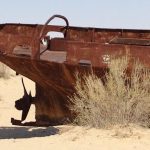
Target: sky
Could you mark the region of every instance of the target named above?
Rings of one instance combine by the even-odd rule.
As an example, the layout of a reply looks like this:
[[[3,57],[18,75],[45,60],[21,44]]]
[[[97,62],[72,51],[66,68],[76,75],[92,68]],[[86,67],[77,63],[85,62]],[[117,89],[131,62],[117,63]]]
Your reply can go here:
[[[40,24],[44,24],[49,17],[55,14],[59,14],[63,15],[67,17],[71,26],[95,27],[102,28],[119,28],[142,29],[150,29],[150,0],[1,0],[0,7],[0,23],[27,23]],[[51,24],[64,25],[63,21],[59,19],[55,19]]]

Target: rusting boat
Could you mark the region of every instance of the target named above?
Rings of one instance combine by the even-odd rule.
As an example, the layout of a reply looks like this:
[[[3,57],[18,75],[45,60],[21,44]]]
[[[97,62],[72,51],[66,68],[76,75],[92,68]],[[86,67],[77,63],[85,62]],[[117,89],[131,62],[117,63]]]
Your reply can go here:
[[[121,55],[128,51],[130,52],[130,56],[141,60],[145,65],[150,66],[149,60],[150,56],[150,30],[113,29],[91,28],[76,27],[70,26],[66,17],[59,15],[53,15],[44,25],[32,24],[0,24],[0,61],[4,63],[13,69],[18,73],[23,75],[30,79],[36,83],[36,94],[33,98],[26,90],[22,79],[22,81],[24,88],[24,95],[21,99],[16,101],[16,107],[18,110],[22,110],[21,120],[16,120],[12,118],[12,124],[21,124],[22,121],[26,119],[29,110],[32,103],[35,104],[36,112],[35,116],[37,125],[41,122],[46,122],[49,124],[59,124],[67,122],[71,120],[73,116],[72,112],[69,109],[68,104],[70,104],[68,97],[72,95],[74,91],[75,78],[74,75],[76,71],[83,73],[90,70],[92,68],[98,76],[102,76],[107,65],[110,61],[112,55]],[[60,18],[64,20],[65,24],[64,26],[49,25],[50,21],[55,18]],[[51,37],[47,34],[51,32],[60,32],[64,37]]]

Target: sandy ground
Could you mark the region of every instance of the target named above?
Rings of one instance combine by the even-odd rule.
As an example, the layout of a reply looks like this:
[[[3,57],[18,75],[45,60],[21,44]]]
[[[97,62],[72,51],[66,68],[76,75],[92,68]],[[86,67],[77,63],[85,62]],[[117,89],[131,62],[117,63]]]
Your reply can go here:
[[[150,129],[146,129],[141,127],[135,126],[131,126],[127,128],[121,128],[117,127],[113,129],[108,129],[106,130],[102,129],[86,128],[75,126],[70,125],[60,126],[55,126],[46,128],[40,127],[23,127],[15,126],[11,125],[10,120],[11,116],[19,120],[22,114],[14,108],[14,101],[20,98],[23,94],[23,90],[21,82],[21,76],[16,77],[12,77],[8,80],[0,79],[0,100],[1,98],[0,105],[0,149],[11,150],[53,150],[150,150]],[[29,80],[25,79],[25,84],[28,90],[32,90],[32,95],[34,95],[35,91],[34,83]],[[34,106],[32,106],[26,121],[34,121],[34,114],[35,110]]]

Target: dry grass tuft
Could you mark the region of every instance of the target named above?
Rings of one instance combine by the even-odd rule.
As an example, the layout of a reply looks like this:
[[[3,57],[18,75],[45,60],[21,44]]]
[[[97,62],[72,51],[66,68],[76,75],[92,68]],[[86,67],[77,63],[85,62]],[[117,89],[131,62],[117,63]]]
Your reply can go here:
[[[12,75],[10,70],[12,70],[4,64],[0,62],[0,78],[9,79],[11,75]]]
[[[100,78],[93,74],[81,78],[78,73],[76,76],[77,81],[75,86],[76,92],[70,99],[74,104],[71,108],[77,115],[74,122],[80,125],[84,125],[99,128],[104,128],[122,124],[123,125],[127,125],[130,123],[135,123],[144,126],[150,126],[150,70],[142,66],[138,61],[134,63],[130,77],[126,74],[129,61],[127,55],[121,58],[113,59],[109,65],[109,71],[106,75],[106,81],[104,85]]]

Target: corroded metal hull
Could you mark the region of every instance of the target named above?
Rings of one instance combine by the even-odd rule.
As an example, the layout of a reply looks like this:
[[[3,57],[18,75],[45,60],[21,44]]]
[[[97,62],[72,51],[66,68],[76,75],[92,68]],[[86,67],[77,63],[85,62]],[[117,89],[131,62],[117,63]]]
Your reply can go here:
[[[63,123],[75,117],[69,108],[70,102],[68,97],[72,95],[74,91],[75,78],[74,74],[78,71],[82,74],[91,71],[91,68],[100,78],[104,75],[107,65],[111,60],[112,55],[118,57],[128,53],[130,56],[131,61],[135,59],[139,59],[150,68],[149,58],[150,58],[150,30],[134,30],[112,29],[85,28],[75,27],[70,27],[66,18],[59,15],[54,15],[47,21],[45,25],[12,24],[4,24],[0,25],[0,61],[4,63],[13,69],[18,73],[23,75],[36,82],[36,95],[33,99],[36,109],[36,121],[47,121],[51,123]],[[56,17],[62,18],[66,22],[66,26],[53,26],[47,24]],[[59,37],[51,38],[46,34],[52,31],[63,33],[64,37],[62,38]],[[45,45],[43,41],[47,43]]]
[[[17,71],[17,73],[21,74],[27,77],[33,81],[36,82],[36,95],[34,99],[34,103],[36,108],[36,119],[45,121],[46,120],[53,120],[52,123],[56,120],[63,120],[67,117],[71,118],[71,113],[68,108],[69,102],[68,104],[67,96],[71,95],[73,87],[73,82],[74,82],[72,74],[69,69],[70,67],[63,64],[54,63],[50,62],[42,61],[32,60],[28,58],[24,58],[8,56],[4,56],[4,57],[0,56],[0,60],[4,63],[11,67],[13,69]]]

